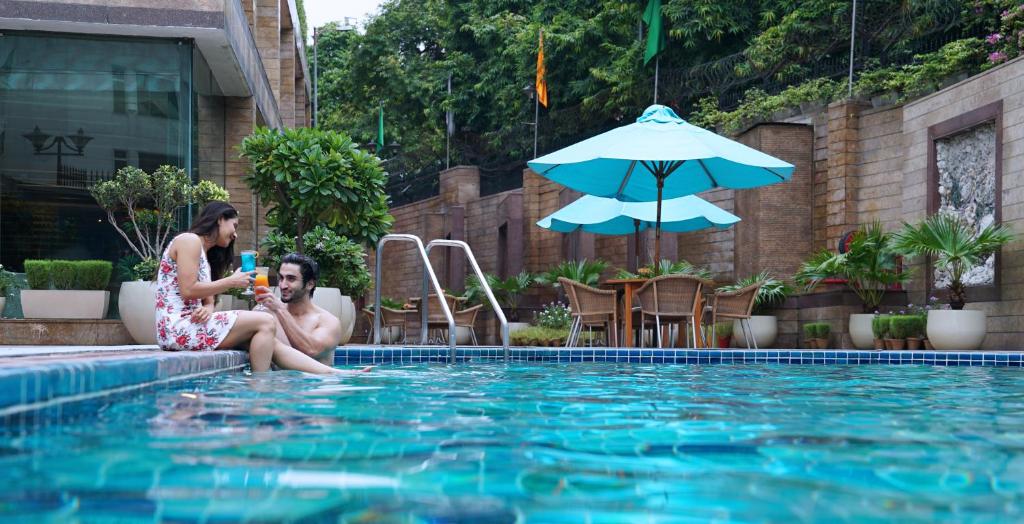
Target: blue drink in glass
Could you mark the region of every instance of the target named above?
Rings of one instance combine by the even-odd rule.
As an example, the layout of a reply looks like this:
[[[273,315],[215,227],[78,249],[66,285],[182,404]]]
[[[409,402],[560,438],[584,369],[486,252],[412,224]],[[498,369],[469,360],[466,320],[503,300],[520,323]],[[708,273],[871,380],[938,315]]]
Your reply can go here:
[[[241,251],[241,270],[245,272],[252,273],[256,271],[256,264],[257,252],[251,250]],[[252,282],[249,287],[242,293],[246,295],[253,295],[254,293]]]

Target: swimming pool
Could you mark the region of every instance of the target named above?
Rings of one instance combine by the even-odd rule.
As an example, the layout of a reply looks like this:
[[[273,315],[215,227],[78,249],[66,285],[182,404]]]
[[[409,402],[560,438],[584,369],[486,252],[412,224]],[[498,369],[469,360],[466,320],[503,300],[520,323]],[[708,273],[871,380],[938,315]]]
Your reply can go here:
[[[50,521],[168,521],[428,522],[681,522],[714,519],[763,522],[896,520],[901,521],[1020,521],[1024,499],[1024,378],[1019,369],[994,367],[738,365],[699,366],[604,363],[475,363],[451,366],[421,364],[384,366],[364,376],[333,380],[283,372],[254,376],[230,372],[7,417],[0,440],[0,517]]]

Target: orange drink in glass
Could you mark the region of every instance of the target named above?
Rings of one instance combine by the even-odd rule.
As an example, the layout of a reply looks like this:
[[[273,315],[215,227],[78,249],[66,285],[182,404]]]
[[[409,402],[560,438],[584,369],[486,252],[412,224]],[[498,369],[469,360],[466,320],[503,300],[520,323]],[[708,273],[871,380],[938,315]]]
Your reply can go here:
[[[256,267],[256,273],[257,273],[255,277],[254,288],[265,287],[269,289],[270,288],[268,275],[269,269],[268,267]],[[259,290],[257,290],[256,294],[260,294]]]

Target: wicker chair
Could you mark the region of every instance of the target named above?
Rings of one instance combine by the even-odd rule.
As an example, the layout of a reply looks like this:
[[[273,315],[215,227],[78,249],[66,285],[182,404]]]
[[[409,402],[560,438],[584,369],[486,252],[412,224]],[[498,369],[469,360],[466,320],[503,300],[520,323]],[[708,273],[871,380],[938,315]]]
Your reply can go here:
[[[716,340],[715,328],[720,318],[736,320],[740,320],[740,326],[744,333],[748,350],[753,340],[754,350],[758,349],[749,322],[757,294],[762,284],[758,283],[733,291],[715,291],[711,312],[712,332],[712,340]]]
[[[484,306],[479,304],[462,310],[453,312],[454,319],[456,327],[464,327],[469,329],[472,342],[473,345],[479,345],[475,332],[475,322],[478,314],[483,307]],[[447,328],[447,324],[445,321],[445,328]]]
[[[699,331],[694,313],[695,307],[701,297],[702,286],[709,284],[706,280],[690,275],[663,275],[648,280],[637,292],[641,315],[640,326],[645,327],[649,324],[648,316],[654,318],[653,326],[655,330],[656,346],[662,348],[661,324],[679,324],[681,333],[685,333],[685,325],[688,321],[693,331],[693,347],[697,347],[697,338]],[[641,342],[645,339],[641,335]]]
[[[565,291],[569,300],[573,322],[565,347],[575,346],[578,342],[579,337],[585,327],[599,326],[605,331],[607,344],[610,348],[617,343],[618,315],[616,292],[612,290],[600,290],[560,276],[558,281]]]
[[[387,336],[387,344],[394,344],[391,334],[393,328],[400,328],[402,344],[406,343],[407,337],[407,311],[403,310],[398,310],[386,307],[381,307],[382,319],[382,342],[385,333]],[[369,308],[362,309],[368,318],[369,332],[371,341],[373,336],[372,332],[374,324],[374,311]]]
[[[448,321],[445,315],[437,294],[428,294],[428,314],[427,318],[428,340],[424,342],[429,344],[432,340],[441,343],[447,343],[447,339]],[[445,294],[445,299],[450,310],[454,316],[456,308],[457,297]],[[431,331],[435,333],[436,337],[432,338],[430,336]]]

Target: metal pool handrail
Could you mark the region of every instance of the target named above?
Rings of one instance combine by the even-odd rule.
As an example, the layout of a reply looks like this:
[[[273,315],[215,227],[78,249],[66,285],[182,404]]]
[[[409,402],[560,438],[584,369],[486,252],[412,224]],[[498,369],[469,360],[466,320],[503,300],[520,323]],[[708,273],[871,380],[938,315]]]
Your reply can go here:
[[[427,257],[434,246],[451,247],[463,249],[470,264],[501,325],[502,344],[505,360],[509,360],[509,329],[507,320],[485,276],[481,270],[470,247],[466,242],[457,240],[437,239],[429,242],[426,247],[426,253]],[[426,271],[424,272],[423,286],[424,294],[426,296],[428,280]],[[426,309],[423,308],[423,325],[426,326]]]
[[[444,292],[437,279],[420,238],[410,234],[387,234],[378,241],[376,252],[375,274],[374,333],[374,344],[379,346],[381,339],[381,329],[382,259],[381,255],[383,247],[388,241],[401,241],[414,243],[424,264],[424,275],[423,295],[421,299],[421,308],[423,312],[423,337],[420,342],[425,343],[427,326],[426,321],[426,313],[428,305],[428,277],[440,299],[441,306],[448,322],[449,330],[448,342],[451,362],[455,362],[456,351],[455,346],[455,324],[453,315],[444,297]]]

